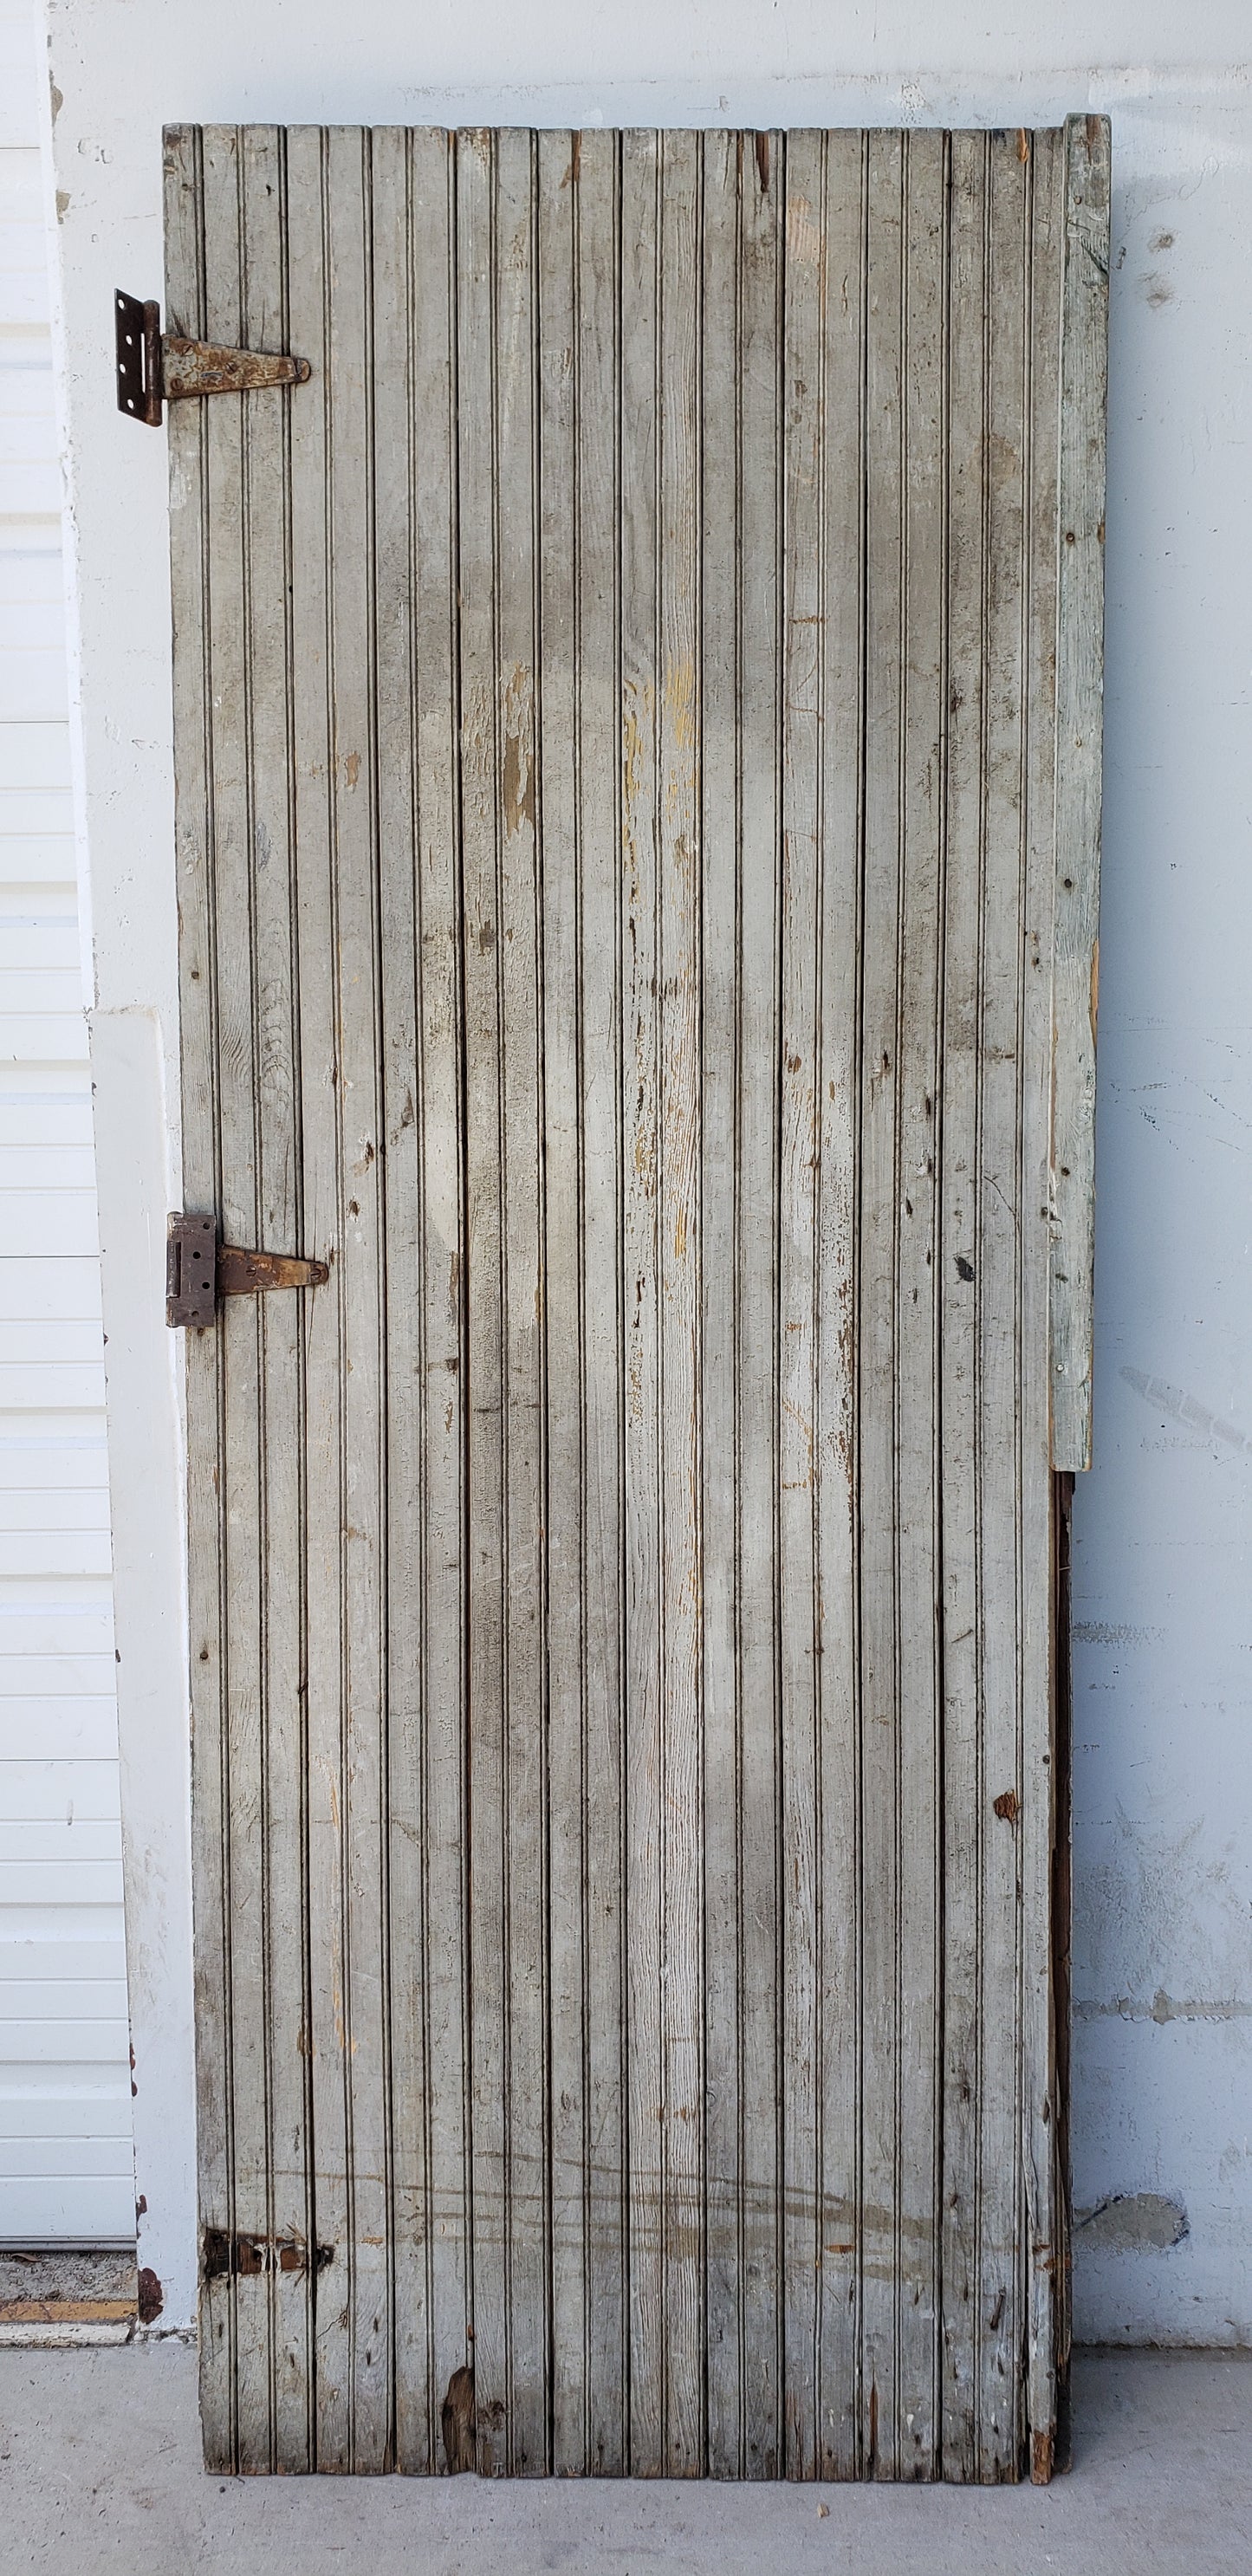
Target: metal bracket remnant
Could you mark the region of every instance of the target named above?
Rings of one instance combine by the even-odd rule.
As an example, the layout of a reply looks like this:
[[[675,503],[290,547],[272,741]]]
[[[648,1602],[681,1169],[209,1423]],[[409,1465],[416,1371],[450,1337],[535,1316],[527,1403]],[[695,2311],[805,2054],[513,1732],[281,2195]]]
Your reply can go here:
[[[115,330],[118,408],[124,415],[154,427],[161,426],[163,401],[254,390],[309,381],[311,370],[308,360],[287,355],[226,348],[161,333],[159,304],[155,300],[142,301],[120,290],[115,290]]]
[[[204,1329],[214,1324],[218,1300],[224,1296],[257,1294],[280,1289],[304,1289],[326,1284],[330,1271],[326,1262],[218,1244],[214,1217],[175,1212],[168,1218],[166,1323],[172,1328]]]

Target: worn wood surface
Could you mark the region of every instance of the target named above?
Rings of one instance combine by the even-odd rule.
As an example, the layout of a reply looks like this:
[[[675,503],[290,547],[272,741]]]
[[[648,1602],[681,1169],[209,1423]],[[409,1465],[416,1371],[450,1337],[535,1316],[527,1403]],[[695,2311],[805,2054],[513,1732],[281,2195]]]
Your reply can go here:
[[[1101,794],[1106,390],[1111,151],[1106,119],[1072,117],[1064,130],[1065,169],[1056,690],[1057,806],[1054,982],[1055,1060],[1052,1166],[1054,1237],[1051,1271],[1052,1464],[1059,1471],[1083,1472],[1091,1463],[1094,1219],[1095,1056],[1098,993]]]
[[[167,139],[170,329],[309,358],[308,385],[176,406],[170,425],[187,1206],[214,1209],[228,1239],[329,1264],[316,1290],[232,1301],[187,1351],[205,2443],[214,2467],[998,2479],[1048,2467],[1054,2428],[1059,2234],[1053,1964],[1053,1463],[1078,1464],[1089,1388],[1091,981],[1098,815],[1098,581],[1107,135],[1083,119],[1063,135],[176,129]]]

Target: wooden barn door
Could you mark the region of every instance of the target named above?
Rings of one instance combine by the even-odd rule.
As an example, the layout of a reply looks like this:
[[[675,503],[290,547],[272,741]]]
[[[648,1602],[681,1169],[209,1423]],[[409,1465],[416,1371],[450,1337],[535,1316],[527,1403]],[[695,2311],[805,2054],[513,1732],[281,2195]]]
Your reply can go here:
[[[187,1344],[205,2448],[214,2468],[990,2478],[1048,2474],[1066,2321],[1059,1963],[1064,1751],[1053,1573],[1064,1476],[1087,1459],[1107,129],[1080,120],[1039,134],[176,129],[167,137],[169,331],[309,360],[307,384],[175,402],[170,413],[186,1204],[233,1244],[327,1263],[324,1286],[227,1299]]]

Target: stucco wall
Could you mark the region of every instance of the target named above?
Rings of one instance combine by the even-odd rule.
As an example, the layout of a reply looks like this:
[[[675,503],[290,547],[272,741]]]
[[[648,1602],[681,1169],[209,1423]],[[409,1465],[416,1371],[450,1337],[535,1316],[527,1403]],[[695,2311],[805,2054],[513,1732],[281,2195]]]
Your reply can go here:
[[[381,0],[218,0],[207,10],[155,0],[49,0],[63,341],[77,609],[80,826],[93,929],[94,1020],[110,1399],[139,2190],[147,2200],[140,2255],[163,2279],[166,2324],[194,2309],[189,1901],[175,1345],[160,1323],[159,1248],[178,1173],[164,440],[119,421],[112,398],[111,288],[160,292],[160,127],[166,119],[748,123],[1042,123],[1086,107],[1112,115],[1115,177],[1108,548],[1107,735],[1099,1154],[1097,1463],[1077,1502],[1075,2187],[1079,2209],[1102,2211],[1076,2238],[1076,2323],[1088,2337],[1252,2342],[1252,1609],[1244,1580],[1252,1498],[1252,1333],[1248,1193],[1252,1122],[1252,905],[1250,843],[1252,106],[1243,0],[1180,14],[1163,0],[1055,0],[1050,8],[890,0],[877,7],[760,0],[461,0],[417,10]]]

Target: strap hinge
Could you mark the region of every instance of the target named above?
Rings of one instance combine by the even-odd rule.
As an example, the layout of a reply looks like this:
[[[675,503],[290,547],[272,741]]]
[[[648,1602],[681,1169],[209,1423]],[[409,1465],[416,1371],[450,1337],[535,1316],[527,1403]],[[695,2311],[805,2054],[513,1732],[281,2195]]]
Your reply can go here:
[[[233,393],[306,382],[311,372],[309,361],[292,356],[221,347],[161,333],[159,304],[154,300],[142,301],[120,290],[115,290],[115,330],[118,408],[127,416],[154,427],[161,425],[163,401],[222,393]]]
[[[257,1294],[280,1289],[304,1289],[326,1284],[330,1268],[324,1261],[218,1244],[214,1217],[175,1212],[168,1219],[167,1254],[167,1325],[201,1329],[214,1324],[218,1300],[225,1296]]]

